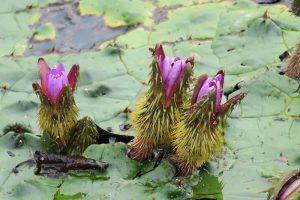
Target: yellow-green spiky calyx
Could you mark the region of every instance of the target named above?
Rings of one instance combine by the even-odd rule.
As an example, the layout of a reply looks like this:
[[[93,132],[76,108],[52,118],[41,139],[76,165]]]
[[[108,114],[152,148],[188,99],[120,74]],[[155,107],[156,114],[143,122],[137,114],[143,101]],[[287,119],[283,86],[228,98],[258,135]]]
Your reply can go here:
[[[174,131],[172,134],[172,146],[175,153],[171,158],[172,162],[174,163],[178,170],[178,174],[189,174],[196,170],[196,168],[202,165],[208,161],[211,157],[211,156],[220,151],[224,140],[223,128],[220,120],[217,124],[211,123],[213,104],[213,100],[215,97],[215,93],[212,94],[206,98],[205,98],[194,107],[192,112],[189,111],[189,105],[186,106],[186,112],[182,113],[177,119],[178,123],[174,127]]]
[[[78,109],[75,103],[74,97],[71,88],[67,85],[63,87],[61,97],[59,103],[55,106],[46,95],[43,94],[39,86],[33,83],[33,87],[36,93],[39,97],[41,102],[38,112],[37,116],[40,129],[44,132],[48,133],[51,138],[61,147],[65,147],[69,140],[71,135],[71,131],[75,125],[77,120],[78,113]]]
[[[95,144],[97,140],[98,132],[97,130],[97,126],[93,120],[89,117],[85,117],[77,121],[77,122],[75,126],[71,132],[72,133],[71,138],[68,145],[67,144],[67,149],[66,151],[68,155],[79,155],[83,153],[86,148],[92,144]]]
[[[128,155],[132,158],[138,160],[144,160],[151,157],[154,148],[167,144],[169,140],[170,134],[180,109],[187,97],[186,91],[189,86],[191,78],[193,63],[192,57],[184,61],[179,58],[170,59],[164,55],[164,52],[161,44],[157,44],[153,52],[154,60],[150,66],[151,70],[148,90],[145,94],[139,101],[134,110],[130,116],[131,122],[136,131],[136,137],[129,145],[131,149]]]
[[[171,135],[171,142],[174,155],[171,156],[171,160],[177,168],[179,174],[184,175],[192,173],[199,167],[208,161],[213,156],[220,151],[224,142],[223,126],[226,120],[226,118],[236,103],[240,101],[245,95],[244,93],[239,94],[228,101],[225,104],[221,105],[221,99],[224,76],[224,72],[220,71],[212,80],[208,80],[207,75],[201,76],[195,88],[192,100],[191,99],[192,104],[188,103],[185,104],[185,111],[178,116],[176,124]]]

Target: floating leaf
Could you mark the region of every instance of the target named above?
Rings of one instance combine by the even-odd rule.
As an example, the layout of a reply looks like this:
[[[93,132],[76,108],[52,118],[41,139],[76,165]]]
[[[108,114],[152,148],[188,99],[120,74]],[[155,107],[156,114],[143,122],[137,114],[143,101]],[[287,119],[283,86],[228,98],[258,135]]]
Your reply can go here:
[[[95,0],[79,0],[79,10],[82,15],[104,15],[104,19],[107,25],[111,27],[115,27],[128,25],[139,24],[151,24],[151,20],[149,19],[152,15],[152,12],[154,8],[150,2],[145,2],[138,0],[114,0],[108,3],[103,0],[93,1]]]

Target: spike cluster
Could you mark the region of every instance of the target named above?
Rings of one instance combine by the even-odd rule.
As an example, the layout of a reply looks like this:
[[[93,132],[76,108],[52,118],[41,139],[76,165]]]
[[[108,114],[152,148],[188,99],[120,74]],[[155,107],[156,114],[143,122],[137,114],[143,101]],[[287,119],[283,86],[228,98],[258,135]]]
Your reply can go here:
[[[70,155],[80,155],[89,145],[97,143],[96,142],[98,134],[97,127],[93,120],[89,117],[84,117],[78,121],[72,131],[72,135],[69,143],[67,147],[67,154]]]
[[[190,83],[193,64],[194,66],[193,58],[189,58],[186,60],[182,60],[178,57],[171,59],[166,56],[165,55],[161,44],[157,44],[153,52],[153,61],[151,65],[151,71],[149,83],[150,88],[140,100],[135,109],[130,116],[133,127],[136,129],[136,136],[133,142],[129,144],[130,148],[129,157],[141,161],[150,158],[154,149],[154,148],[167,144],[170,138],[170,134],[180,109],[187,97],[186,91]]]
[[[33,83],[33,88],[36,93],[39,97],[41,102],[38,113],[38,123],[42,131],[48,133],[53,140],[61,147],[66,146],[70,138],[71,130],[75,125],[77,120],[78,110],[74,98],[73,93],[76,87],[76,83],[79,75],[79,65],[73,65],[67,77],[65,73],[64,67],[61,63],[58,68],[49,69],[51,68],[48,65],[41,57],[38,62],[40,68],[40,72],[41,86],[37,83]]]
[[[222,105],[221,102],[224,79],[224,72],[220,71],[212,80],[209,80],[206,74],[200,77],[194,91],[191,103],[185,103],[185,111],[178,116],[177,122],[171,135],[172,147],[174,154],[171,158],[171,160],[177,168],[179,174],[183,175],[192,173],[192,172],[205,163],[220,150],[224,142],[223,126],[226,118],[236,103],[240,101],[245,95],[243,92],[232,98]]]

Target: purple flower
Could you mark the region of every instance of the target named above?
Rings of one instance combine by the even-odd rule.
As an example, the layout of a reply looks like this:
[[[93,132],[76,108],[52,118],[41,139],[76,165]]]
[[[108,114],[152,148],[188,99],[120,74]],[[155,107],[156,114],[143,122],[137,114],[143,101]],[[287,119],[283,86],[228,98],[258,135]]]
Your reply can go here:
[[[221,104],[222,97],[223,93],[224,76],[224,71],[220,70],[212,79],[208,79],[208,76],[205,74],[199,77],[197,84],[194,90],[194,92],[191,103],[192,106],[199,102],[200,101],[212,92],[216,91],[216,96],[214,106],[214,114],[222,114],[226,112],[232,104],[234,104],[245,96],[245,93],[241,93],[235,96],[222,105]]]
[[[222,70],[218,72],[212,80],[208,79],[207,75],[204,76],[200,79],[199,80],[194,92],[194,95],[192,99],[192,104],[194,104],[201,100],[203,97],[204,96],[215,90],[216,92],[216,100],[214,109],[217,113],[221,104],[222,94],[223,90],[224,76],[224,71],[222,71]]]
[[[53,68],[51,69],[42,57],[38,61],[40,72],[41,88],[38,84],[38,86],[43,93],[43,94],[47,96],[53,104],[55,106],[57,106],[59,102],[62,92],[63,87],[67,85],[70,86],[71,90],[74,91],[76,86],[77,78],[78,80],[79,66],[77,65],[73,65],[68,75],[67,76],[63,65],[64,64],[59,64],[57,68]]]
[[[183,60],[179,57],[171,58],[165,56],[163,48],[161,44],[158,44],[155,48],[154,52],[159,69],[160,75],[161,75],[165,93],[165,102],[167,106],[169,106],[171,102],[172,97],[177,86],[185,72],[189,63],[193,66],[193,58],[188,58],[187,60]]]

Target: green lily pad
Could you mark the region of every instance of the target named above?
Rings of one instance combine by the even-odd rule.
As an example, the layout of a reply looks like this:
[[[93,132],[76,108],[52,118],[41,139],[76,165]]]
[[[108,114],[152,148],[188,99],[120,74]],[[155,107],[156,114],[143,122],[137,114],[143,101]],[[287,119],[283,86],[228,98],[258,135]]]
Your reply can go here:
[[[0,138],[1,150],[1,161],[10,160],[9,164],[0,170],[0,178],[1,182],[0,197],[7,199],[17,199],[21,198],[38,199],[41,195],[44,197],[58,199],[96,199],[94,198],[109,199],[120,198],[124,199],[141,198],[178,199],[187,198],[190,194],[176,186],[173,177],[173,171],[169,164],[165,161],[156,168],[152,170],[144,172],[140,177],[134,178],[144,168],[150,169],[155,163],[142,164],[128,158],[125,154],[125,145],[120,143],[112,145],[92,145],[84,153],[87,157],[108,162],[110,165],[106,171],[102,172],[97,171],[81,172],[58,178],[49,178],[42,176],[38,176],[33,174],[34,167],[23,166],[18,168],[18,173],[13,173],[12,170],[18,163],[30,158],[35,150],[42,150],[39,139],[31,134],[25,134],[22,140],[22,145],[16,148],[12,142],[16,134],[10,132]],[[205,190],[199,188],[203,186],[198,183],[199,179],[204,184],[219,184],[214,176],[203,174],[203,179],[200,178],[202,174],[198,176],[194,176],[193,181],[195,185],[191,189],[188,185],[190,191],[196,191],[195,196],[207,194]],[[220,187],[213,190],[220,194]]]
[[[158,3],[158,5],[162,7],[165,6],[174,6],[178,5],[185,6],[189,6],[202,3],[212,2],[214,1],[206,0],[184,0],[186,1],[178,0],[160,0]]]
[[[193,39],[210,39],[215,36],[220,15],[226,8],[226,3],[210,4],[211,3],[197,6],[179,8],[175,10],[170,11],[168,15],[168,20],[161,23],[154,27],[149,38],[149,43],[152,44],[162,41],[173,42],[184,40]]]
[[[17,56],[22,55],[29,47],[28,40],[32,37],[33,31],[28,27],[38,21],[40,17],[40,13],[35,10],[29,10],[31,11],[26,11],[15,13],[6,13],[0,14],[0,21],[2,25],[2,29],[0,31],[0,36],[1,34],[0,41],[1,42],[0,49],[0,56],[7,56],[12,55]]]
[[[152,23],[150,19],[152,12],[154,8],[150,2],[145,2],[137,0],[114,0],[109,3],[103,0],[96,1],[90,0],[79,0],[79,10],[82,15],[104,15],[104,19],[107,25],[111,27],[115,27],[128,25],[139,24],[144,24],[148,25]]]

